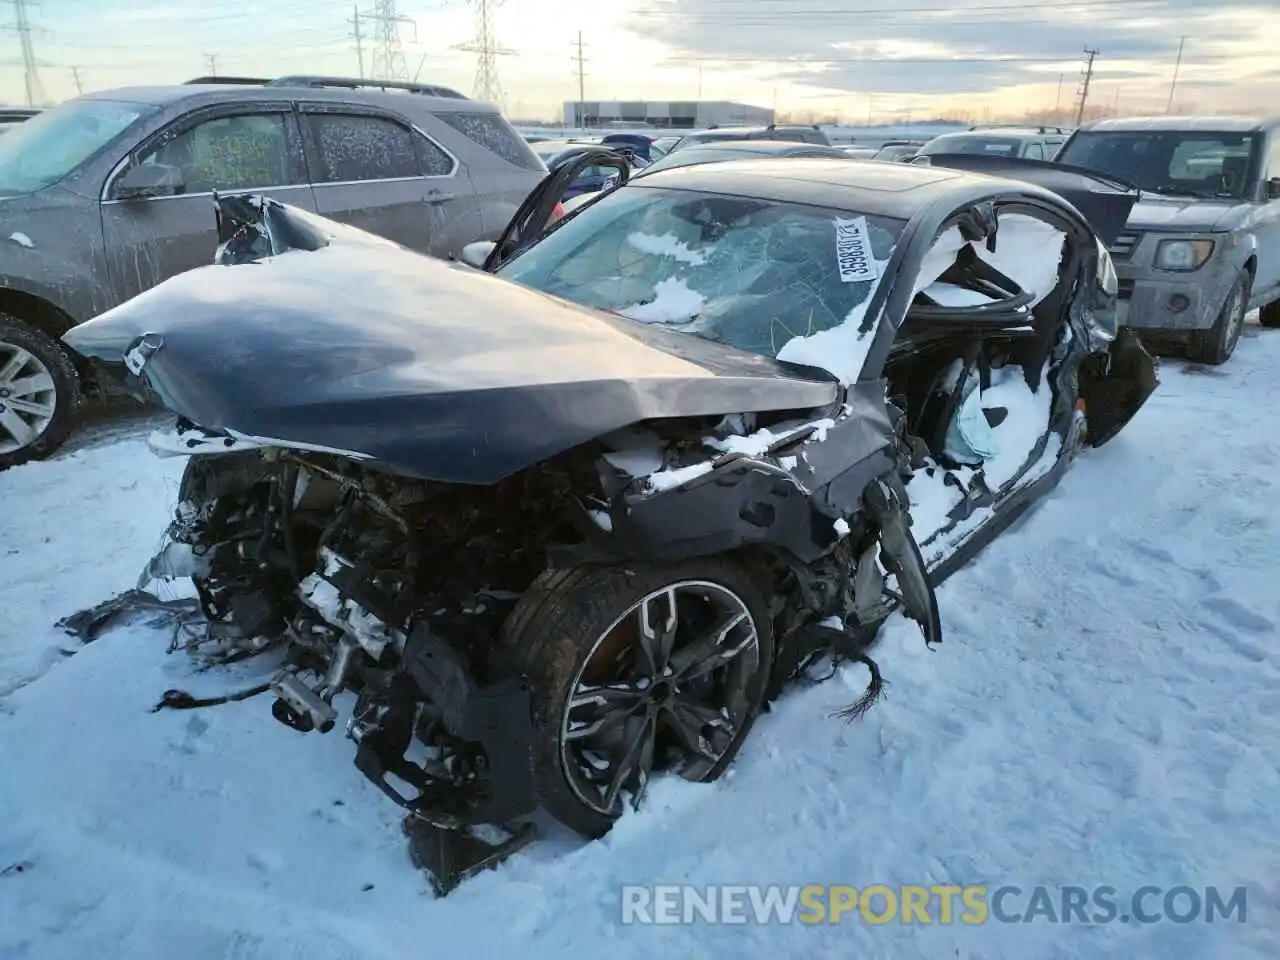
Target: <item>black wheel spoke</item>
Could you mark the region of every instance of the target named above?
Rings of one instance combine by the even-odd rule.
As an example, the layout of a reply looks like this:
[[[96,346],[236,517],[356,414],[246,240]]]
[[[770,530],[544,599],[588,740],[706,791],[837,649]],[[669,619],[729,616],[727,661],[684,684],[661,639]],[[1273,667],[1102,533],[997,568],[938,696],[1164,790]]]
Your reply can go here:
[[[604,799],[605,809],[612,810],[622,790],[630,785],[638,797],[644,791],[652,764],[656,724],[652,715],[646,715],[627,718],[627,748],[615,765]]]
[[[672,676],[675,680],[686,682],[703,676],[723,666],[752,645],[756,639],[746,611],[732,613],[720,621],[702,637],[676,651],[670,662]],[[730,637],[734,630],[744,624],[748,627],[739,637]]]
[[[708,739],[706,731],[710,728],[730,729],[731,723],[717,711],[701,705],[691,703],[683,696],[676,696],[664,706],[662,713],[664,725],[676,735],[685,749],[697,757],[710,763],[714,763],[722,749]]]
[[[636,612],[639,620],[639,628],[636,639],[645,676],[656,678],[662,676],[668,664],[679,623],[676,587],[672,587],[647,599],[639,605]]]
[[[569,711],[591,707],[596,709],[591,719],[578,722],[570,719],[565,736],[566,740],[578,740],[587,739],[619,726],[644,702],[644,694],[632,685],[619,683],[593,686],[580,686],[569,704]]]

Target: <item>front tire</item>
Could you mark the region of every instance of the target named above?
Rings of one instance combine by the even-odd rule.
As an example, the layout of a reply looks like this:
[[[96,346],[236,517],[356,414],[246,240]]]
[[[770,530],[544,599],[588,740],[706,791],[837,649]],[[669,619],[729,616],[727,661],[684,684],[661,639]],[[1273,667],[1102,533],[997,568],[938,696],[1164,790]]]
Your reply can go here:
[[[1218,317],[1213,326],[1206,330],[1198,330],[1192,333],[1187,357],[1194,362],[1220,366],[1232,356],[1242,334],[1250,294],[1251,278],[1247,270],[1241,270],[1229,292]]]
[[[47,457],[63,443],[72,431],[81,402],[80,378],[67,352],[49,336],[5,314],[0,314],[0,470]]]
[[[773,637],[764,596],[747,574],[724,559],[708,558],[661,566],[611,567],[545,572],[522,598],[504,626],[502,646],[531,682],[535,700],[535,769],[541,803],[558,821],[591,838],[605,834],[623,811],[623,791],[641,795],[652,773],[673,772],[696,783],[714,780],[732,763],[762,706],[773,660]]]

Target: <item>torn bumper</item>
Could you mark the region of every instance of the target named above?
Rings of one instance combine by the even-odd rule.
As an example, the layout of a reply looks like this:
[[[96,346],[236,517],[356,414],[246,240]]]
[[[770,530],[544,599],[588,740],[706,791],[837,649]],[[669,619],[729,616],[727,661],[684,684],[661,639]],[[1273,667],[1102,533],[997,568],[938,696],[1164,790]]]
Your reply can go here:
[[[1144,346],[1138,334],[1127,326],[1121,327],[1115,340],[1107,351],[1092,354],[1085,359],[1079,371],[1079,395],[1085,406],[1089,446],[1099,447],[1111,439],[1130,422],[1158,386],[1158,364]]]

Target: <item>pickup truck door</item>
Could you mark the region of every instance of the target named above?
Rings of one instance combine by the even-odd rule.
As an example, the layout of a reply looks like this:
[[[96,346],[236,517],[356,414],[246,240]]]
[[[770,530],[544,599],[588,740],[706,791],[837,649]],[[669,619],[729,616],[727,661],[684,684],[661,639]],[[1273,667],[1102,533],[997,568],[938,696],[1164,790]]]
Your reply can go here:
[[[188,113],[141,142],[106,180],[100,209],[107,264],[115,302],[124,301],[181,272],[212,263],[218,245],[212,191],[259,194],[314,212],[316,208],[307,181],[300,135],[291,101],[261,101],[250,103],[224,104]],[[178,169],[183,184],[176,193],[124,200],[118,196],[120,181],[132,168],[155,163]]]

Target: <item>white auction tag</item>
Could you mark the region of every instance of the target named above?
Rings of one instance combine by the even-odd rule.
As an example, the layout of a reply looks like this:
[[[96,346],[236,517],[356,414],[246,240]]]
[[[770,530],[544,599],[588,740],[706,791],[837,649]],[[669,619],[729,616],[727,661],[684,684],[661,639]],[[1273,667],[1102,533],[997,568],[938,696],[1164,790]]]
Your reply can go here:
[[[866,217],[858,217],[854,219],[836,219],[835,224],[836,254],[841,283],[852,283],[873,281],[878,278],[878,265],[873,255]]]

